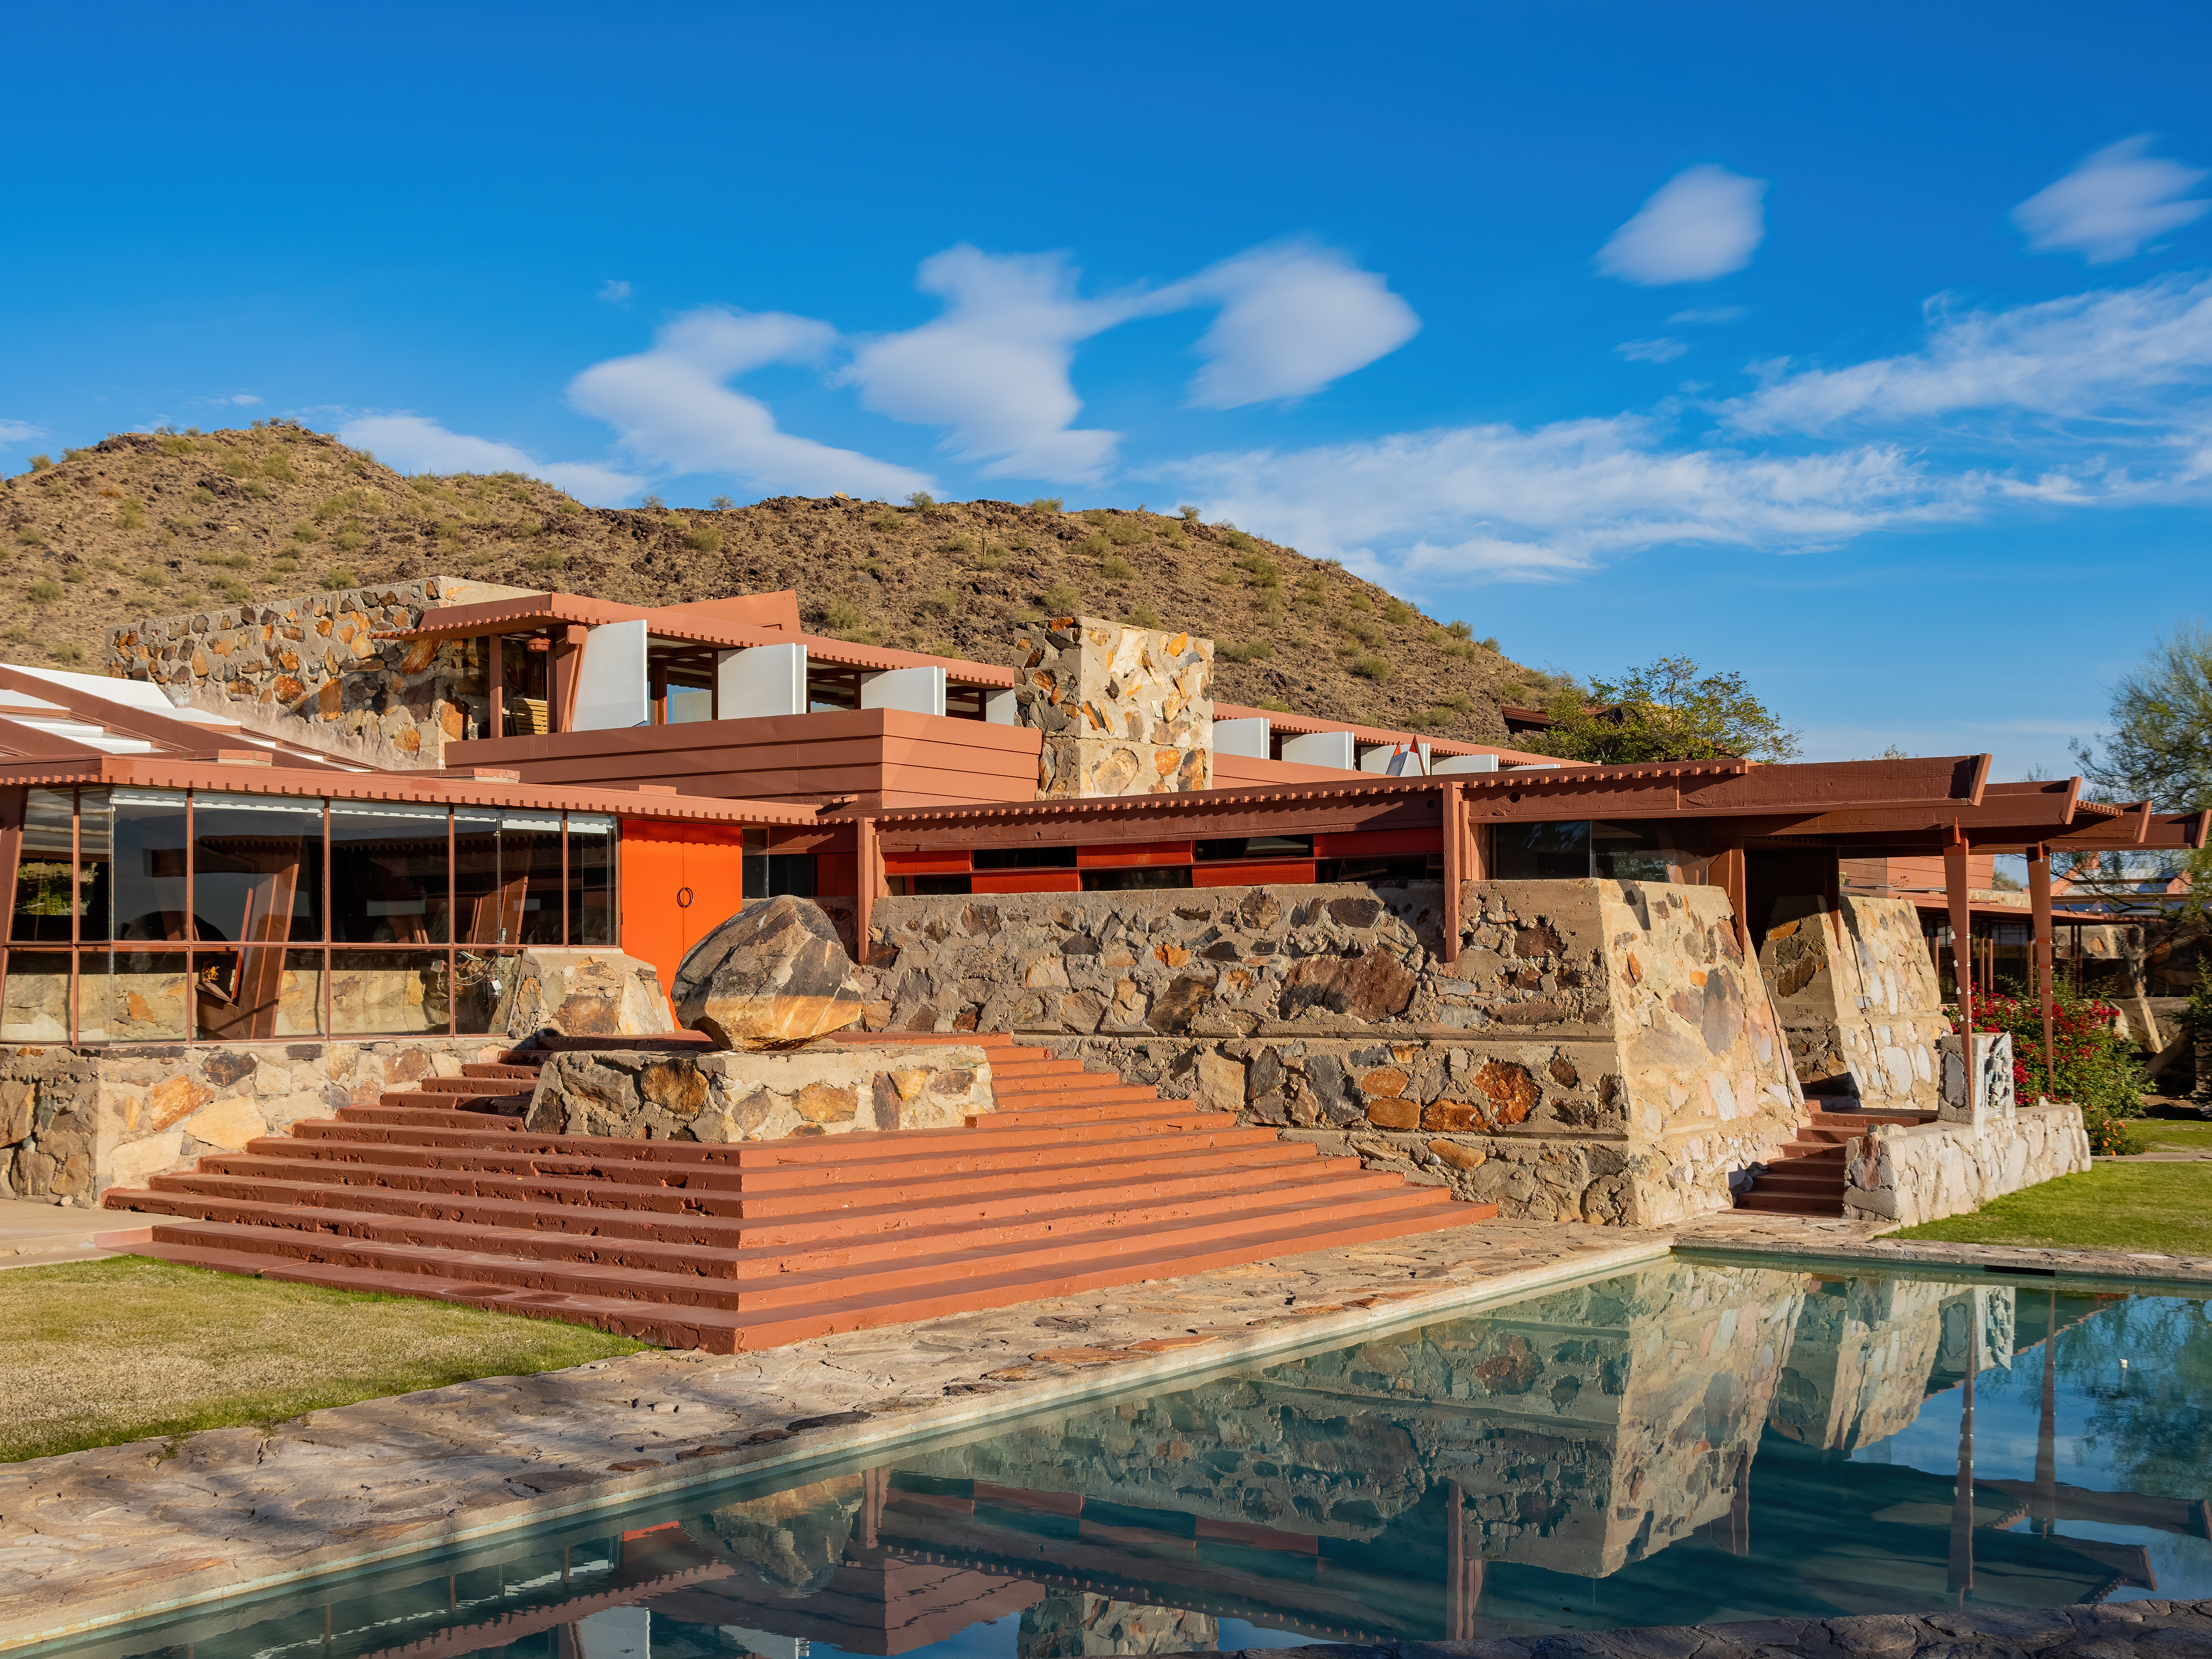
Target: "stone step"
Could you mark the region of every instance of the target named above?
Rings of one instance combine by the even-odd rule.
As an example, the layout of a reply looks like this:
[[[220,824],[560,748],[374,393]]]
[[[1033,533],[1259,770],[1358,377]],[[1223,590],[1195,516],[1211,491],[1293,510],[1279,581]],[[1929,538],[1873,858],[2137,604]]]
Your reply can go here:
[[[1188,1101],[1164,1101],[1149,1095],[1142,1098],[1069,1107],[1023,1107],[987,1114],[970,1115],[970,1126],[990,1121],[1007,1127],[1033,1127],[1096,1121],[1102,1119],[1130,1120],[1169,1116],[1198,1110],[1194,1103]]]
[[[509,1079],[523,1085],[526,1090],[533,1086],[542,1073],[541,1067],[504,1062],[471,1062],[463,1064],[461,1074],[464,1079]]]
[[[508,1260],[590,1273],[595,1282],[561,1286],[592,1291],[609,1272],[635,1270],[632,1294],[742,1307],[804,1285],[799,1276],[835,1273],[849,1284],[860,1274],[922,1271],[955,1278],[986,1258],[1012,1266],[1021,1252],[1054,1247],[1070,1251],[1111,1250],[1132,1230],[1178,1230],[1177,1236],[1199,1240],[1239,1229],[1250,1212],[1273,1218],[1318,1206],[1326,1218],[1403,1189],[1388,1172],[1362,1172],[1311,1164],[1301,1176],[1223,1192],[1198,1183],[1161,1196],[1119,1189],[1075,1195],[1036,1194],[1026,1206],[1009,1203],[981,1216],[917,1210],[908,1225],[877,1232],[809,1228],[807,1238],[783,1239],[781,1226],[748,1227],[732,1242],[564,1233],[465,1217],[414,1216],[307,1206],[283,1208],[198,1194],[149,1192],[140,1200],[143,1212],[178,1218],[154,1228],[157,1243],[208,1243],[221,1232],[220,1247],[370,1266],[409,1265],[369,1258],[374,1250],[405,1250],[413,1264],[422,1249]]]
[[[520,1128],[520,1119],[489,1112],[469,1112],[453,1105],[427,1106],[408,1103],[409,1097],[403,1096],[398,1104],[354,1105],[340,1108],[338,1121],[343,1123],[430,1128],[460,1126],[495,1127],[504,1123],[511,1131]]]
[[[800,1309],[749,1312],[672,1306],[610,1296],[583,1297],[508,1289],[441,1275],[370,1271],[328,1263],[272,1261],[268,1256],[218,1249],[156,1243],[140,1247],[141,1253],[172,1261],[295,1283],[460,1302],[510,1313],[573,1321],[661,1346],[726,1353],[761,1350],[821,1336],[999,1307],[1317,1250],[1339,1249],[1480,1223],[1496,1215],[1496,1206],[1455,1204],[1385,1217],[1370,1215],[1317,1226],[1304,1224],[1202,1246],[1133,1240],[1131,1253],[1115,1260],[1075,1265],[1054,1264],[975,1277],[955,1284],[908,1291],[823,1298]]]
[[[1756,1189],[1738,1198],[1737,1209],[1765,1212],[1832,1218],[1840,1214],[1840,1200],[1759,1192]]]

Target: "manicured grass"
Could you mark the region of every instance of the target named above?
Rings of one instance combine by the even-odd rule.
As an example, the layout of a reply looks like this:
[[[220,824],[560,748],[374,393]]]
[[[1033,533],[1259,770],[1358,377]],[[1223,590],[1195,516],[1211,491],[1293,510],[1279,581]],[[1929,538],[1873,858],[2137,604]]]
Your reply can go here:
[[[276,1423],[308,1411],[486,1376],[532,1374],[638,1351],[645,1345],[585,1328],[410,1298],[366,1295],[259,1280],[130,1256],[0,1272],[0,1333],[4,1333],[4,1388],[0,1388],[0,1462],[210,1428]]]
[[[2134,1126],[2148,1150],[2212,1151],[2212,1120],[2154,1119],[2136,1120]]]
[[[1892,1237],[2069,1249],[2122,1249],[2212,1257],[2212,1163],[2114,1163],[2100,1164],[2087,1173],[2050,1181],[1996,1200],[1976,1212],[1924,1224],[1887,1235]],[[2147,1129],[2154,1139],[2170,1126],[2155,1120]],[[2194,1129],[2194,1125],[2172,1125],[2176,1129]]]

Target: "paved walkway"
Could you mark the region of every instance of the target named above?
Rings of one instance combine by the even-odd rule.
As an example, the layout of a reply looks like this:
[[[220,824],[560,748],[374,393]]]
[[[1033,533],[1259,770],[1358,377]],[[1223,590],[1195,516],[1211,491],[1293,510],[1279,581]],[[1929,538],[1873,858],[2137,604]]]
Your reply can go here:
[[[125,1252],[94,1244],[94,1234],[112,1229],[118,1218],[112,1212],[19,1200],[0,1200],[0,1268],[94,1259]]]

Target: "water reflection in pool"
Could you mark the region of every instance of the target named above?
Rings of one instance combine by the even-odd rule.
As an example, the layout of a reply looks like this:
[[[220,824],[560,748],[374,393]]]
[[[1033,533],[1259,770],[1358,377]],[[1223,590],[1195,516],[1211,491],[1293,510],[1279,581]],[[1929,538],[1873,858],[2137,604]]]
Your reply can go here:
[[[1892,1276],[1839,1278],[1673,1261],[1634,1273],[1216,1380],[1042,1414],[798,1482],[708,1485],[633,1513],[519,1534],[461,1553],[82,1645],[83,1654],[209,1659],[510,1653],[517,1659],[798,1659],[813,1646],[852,1654],[1060,1659],[1322,1640],[1427,1640],[1741,1618],[2212,1594],[2212,1332],[2203,1302]]]

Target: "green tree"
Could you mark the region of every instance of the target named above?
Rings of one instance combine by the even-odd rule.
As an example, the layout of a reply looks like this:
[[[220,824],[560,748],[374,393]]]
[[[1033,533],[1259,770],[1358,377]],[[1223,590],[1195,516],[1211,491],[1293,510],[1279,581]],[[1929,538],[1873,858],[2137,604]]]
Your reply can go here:
[[[2188,622],[2156,641],[2141,664],[2114,685],[2103,749],[2076,742],[2072,749],[2096,797],[2118,801],[2152,800],[2161,811],[2186,811],[2212,807],[2212,635],[2200,623]],[[2084,870],[2079,855],[2061,861],[2070,866],[2077,885],[2124,902],[2132,883],[2148,876],[2189,873],[2191,896],[2179,915],[2201,937],[2212,932],[2212,848],[2190,855],[2178,853],[2130,859],[2124,854],[2098,860],[2095,872]]]
[[[1585,693],[1570,684],[1552,695],[1545,707],[1555,723],[1544,735],[1545,751],[1563,759],[1602,763],[1741,757],[1776,762],[1790,760],[1800,751],[1799,738],[1752,694],[1740,672],[1703,673],[1689,657],[1674,655],[1628,671],[1617,681],[1593,679]]]

